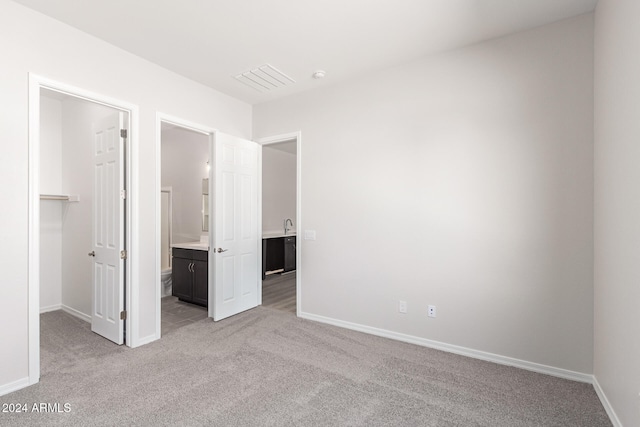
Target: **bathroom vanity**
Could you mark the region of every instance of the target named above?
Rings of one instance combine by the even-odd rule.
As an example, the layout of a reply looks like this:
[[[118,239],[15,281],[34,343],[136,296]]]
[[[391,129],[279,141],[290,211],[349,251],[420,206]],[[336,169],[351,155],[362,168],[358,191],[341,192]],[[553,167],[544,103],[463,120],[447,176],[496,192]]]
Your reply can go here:
[[[173,257],[172,268],[172,295],[177,297],[182,301],[204,306],[208,306],[208,246],[198,242],[193,243],[177,244],[172,245],[172,253]]]

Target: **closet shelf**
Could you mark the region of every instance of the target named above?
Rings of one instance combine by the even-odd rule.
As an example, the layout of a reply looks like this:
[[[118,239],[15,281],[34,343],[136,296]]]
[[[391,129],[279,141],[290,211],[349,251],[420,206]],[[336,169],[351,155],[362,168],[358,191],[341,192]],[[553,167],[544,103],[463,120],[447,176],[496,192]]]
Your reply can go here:
[[[41,194],[40,196],[40,200],[55,200],[73,202],[79,202],[79,195],[63,195]]]

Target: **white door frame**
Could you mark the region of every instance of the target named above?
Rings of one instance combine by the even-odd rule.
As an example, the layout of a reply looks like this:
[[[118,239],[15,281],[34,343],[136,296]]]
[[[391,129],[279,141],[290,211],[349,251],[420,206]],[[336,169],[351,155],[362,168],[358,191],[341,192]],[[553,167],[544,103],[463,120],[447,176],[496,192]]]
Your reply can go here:
[[[40,156],[40,103],[41,89],[47,89],[102,105],[128,113],[129,131],[125,165],[126,175],[126,183],[129,195],[125,216],[127,227],[125,242],[129,256],[125,263],[126,272],[125,279],[127,284],[125,298],[128,315],[125,322],[127,334],[126,346],[137,347],[137,338],[138,312],[133,308],[137,307],[139,288],[136,280],[131,280],[138,275],[138,249],[136,244],[139,240],[137,225],[139,216],[138,199],[138,123],[139,117],[138,106],[34,74],[29,72],[28,115],[29,138],[28,139],[29,161],[28,256],[28,326],[29,370],[29,385],[37,383],[40,377],[40,309],[39,305],[40,297]]]
[[[213,128],[182,119],[165,113],[156,112],[156,178],[156,190],[155,194],[156,206],[156,242],[155,246],[156,250],[155,258],[156,262],[155,275],[156,290],[155,299],[156,304],[155,308],[156,312],[156,339],[161,339],[161,300],[162,296],[160,287],[161,279],[161,205],[160,194],[162,185],[161,178],[161,133],[162,123],[167,123],[196,132],[206,135],[209,139],[209,165],[213,164],[212,159],[214,135],[217,130]],[[214,273],[212,268],[208,268],[209,293],[208,310],[208,316],[213,318],[213,300],[211,297],[213,294]],[[212,214],[213,210],[213,198],[209,196],[209,236],[208,247],[212,248],[212,239],[213,233],[212,229],[214,218]],[[209,194],[213,194],[213,188],[212,171],[209,169]],[[213,266],[213,251],[210,250],[208,254],[208,265]]]
[[[296,140],[296,242],[296,316],[300,317],[302,310],[301,304],[302,286],[302,227],[301,204],[302,199],[301,186],[301,131],[295,132],[257,139],[256,142],[263,146],[283,142]],[[259,230],[262,234],[262,153],[260,153],[259,162],[258,192],[259,198]],[[259,300],[259,305],[262,305],[262,281],[260,281]],[[260,277],[262,277],[262,271],[260,271]],[[263,259],[260,252],[260,259]],[[258,246],[262,249],[262,244]]]

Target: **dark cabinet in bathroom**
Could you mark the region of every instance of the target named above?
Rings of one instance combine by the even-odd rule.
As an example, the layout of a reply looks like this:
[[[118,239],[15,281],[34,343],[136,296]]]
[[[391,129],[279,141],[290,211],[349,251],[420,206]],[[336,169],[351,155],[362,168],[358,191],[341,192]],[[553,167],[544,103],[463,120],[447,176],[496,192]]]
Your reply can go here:
[[[173,248],[172,279],[172,295],[177,297],[182,301],[196,304],[206,306],[208,305],[208,251],[178,248]]]

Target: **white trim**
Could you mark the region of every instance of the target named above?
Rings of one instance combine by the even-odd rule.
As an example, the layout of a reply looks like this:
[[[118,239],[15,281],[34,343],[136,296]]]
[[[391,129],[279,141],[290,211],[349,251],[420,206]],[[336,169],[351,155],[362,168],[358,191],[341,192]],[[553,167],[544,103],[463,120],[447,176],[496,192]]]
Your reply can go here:
[[[607,398],[605,393],[598,381],[596,376],[594,374],[593,379],[593,384],[595,391],[603,406],[608,416],[614,427],[621,427],[623,426],[608,399]]]
[[[28,124],[29,132],[28,136],[29,166],[29,203],[28,213],[29,217],[28,226],[28,337],[28,385],[34,384],[39,381],[40,373],[40,343],[39,306],[40,249],[40,202],[39,195],[40,169],[39,165],[40,115],[40,81],[35,75],[29,74],[29,110],[28,114],[29,120]]]
[[[132,259],[127,265],[126,309],[128,314],[126,321],[126,345],[132,348],[142,345],[139,335],[140,329],[140,311],[136,309],[140,307],[139,288],[139,271],[140,265],[137,260],[141,259],[139,247],[140,237],[140,210],[139,203],[140,199],[139,182],[140,161],[139,146],[139,111],[137,106],[130,104],[123,104],[128,106],[129,115],[128,119],[129,137],[127,142],[128,168],[127,182],[128,206],[126,211],[127,219],[127,248],[129,255],[126,260]]]
[[[62,308],[62,304],[56,304],[54,305],[53,305],[45,307],[40,307],[39,311],[40,313],[41,314],[54,311],[61,310]]]
[[[216,318],[215,295],[215,261],[214,256],[215,252],[214,243],[216,240],[216,229],[215,225],[216,217],[216,199],[214,191],[216,183],[214,181],[215,177],[216,151],[216,145],[217,131],[213,130],[209,136],[209,163],[210,167],[208,173],[208,181],[209,187],[208,191],[209,213],[208,235],[209,239],[208,245],[210,249],[208,253],[208,312],[208,316],[214,320]]]
[[[172,186],[168,186],[164,187],[161,187],[161,193],[168,193],[168,234],[169,234],[168,238],[169,252],[171,252],[172,238],[173,227],[172,226],[173,218],[172,209],[173,211],[172,203],[173,193]],[[169,253],[169,268],[172,268],[172,260],[171,253]],[[162,260],[160,263],[161,272],[162,274]],[[161,214],[160,216],[160,222],[161,220]]]
[[[91,323],[91,316],[85,313],[79,311],[69,306],[62,304],[58,304],[40,308],[40,314],[61,310],[65,312],[89,323]]]
[[[129,197],[126,214],[128,229],[125,244],[130,255],[126,263],[126,308],[130,315],[126,320],[127,340],[126,345],[135,348],[138,344],[139,313],[136,309],[139,295],[138,280],[138,264],[132,261],[140,259],[137,244],[139,237],[138,225],[139,221],[138,190],[138,135],[139,112],[136,105],[46,78],[29,72],[28,114],[29,120],[28,127],[29,177],[28,266],[28,355],[29,385],[39,382],[40,373],[39,276],[40,249],[39,232],[39,218],[40,200],[39,194],[40,136],[40,89],[47,89],[99,104],[128,113],[128,126],[130,134],[127,146],[127,185]]]
[[[263,217],[262,210],[262,205],[263,201],[262,197],[263,187],[262,183],[263,169],[262,165],[263,159],[263,153],[262,146],[259,144],[258,151],[257,167],[258,169],[257,176],[258,216],[258,223],[257,227],[258,239],[257,257],[258,261],[258,289],[257,302],[258,306],[262,305],[262,294],[263,268],[263,251],[262,218]]]
[[[0,396],[8,394],[26,387],[32,384],[29,377],[25,377],[16,381],[0,386]]]
[[[145,345],[157,340],[159,338],[157,338],[155,333],[152,334],[144,337],[139,337],[138,340],[138,346],[140,346]]]
[[[160,192],[162,191],[161,166],[161,150],[162,122],[167,123],[205,135],[209,137],[209,164],[213,164],[212,157],[214,136],[216,129],[167,114],[160,112],[156,112],[156,131],[155,182],[155,219],[156,223],[155,244],[155,293],[154,293],[156,317],[155,334],[146,337],[141,341],[150,342],[161,338],[161,302],[162,294],[160,286],[161,280],[161,206]],[[213,269],[209,268],[208,274],[209,288],[209,295],[212,295],[213,278],[214,274]],[[212,235],[213,215],[210,214],[209,221],[209,247],[212,247]],[[213,318],[213,299],[209,298],[208,316]],[[209,174],[209,194],[213,194],[212,189],[211,168]],[[209,251],[208,260],[210,266],[213,265],[212,251]],[[210,212],[213,198],[209,196]]]
[[[61,306],[61,310],[73,316],[85,321],[89,323],[91,323],[92,320],[91,315],[82,312],[66,305],[62,304]]]
[[[215,220],[216,222],[215,209],[216,197],[214,197],[215,184],[214,179],[215,175],[214,170],[216,162],[215,154],[217,130],[212,130],[209,135],[209,157],[208,159],[210,167],[208,173],[208,183],[209,187],[208,192],[209,214],[208,235],[208,246],[210,249],[208,253],[208,308],[208,317],[215,319],[215,274],[214,267],[215,263],[214,254],[215,249],[213,244],[216,240],[216,233]]]
[[[460,355],[504,365],[511,366],[527,370],[557,377],[591,384],[593,381],[593,375],[568,370],[504,356],[454,345],[396,332],[326,317],[308,313],[300,313],[298,317],[366,333],[373,335],[418,345]]]
[[[302,144],[301,131],[300,131],[260,138],[255,141],[264,146],[265,145],[294,140],[296,141],[296,239],[296,315],[302,318],[302,243],[301,239],[302,233],[302,184],[301,179],[302,175],[301,164],[301,146]],[[260,157],[259,191],[260,227],[261,234],[262,218],[262,157]],[[260,303],[261,299],[262,282],[260,279]],[[260,244],[260,256],[261,252],[262,244]],[[260,270],[260,278],[263,276]]]

